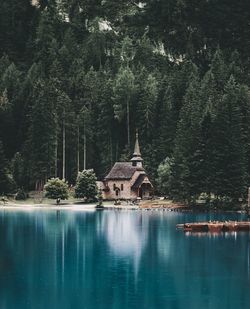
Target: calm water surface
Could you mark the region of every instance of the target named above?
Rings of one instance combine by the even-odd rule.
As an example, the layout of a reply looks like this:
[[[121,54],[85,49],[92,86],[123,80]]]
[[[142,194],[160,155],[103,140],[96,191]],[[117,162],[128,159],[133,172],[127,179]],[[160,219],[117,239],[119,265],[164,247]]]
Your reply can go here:
[[[198,215],[156,211],[95,211],[91,212],[69,211],[18,211],[0,210],[0,309],[25,308],[52,308],[121,309],[188,308],[192,309],[221,308],[250,308],[250,233],[213,235],[188,235],[174,228],[177,223],[210,219],[240,219],[240,215]]]

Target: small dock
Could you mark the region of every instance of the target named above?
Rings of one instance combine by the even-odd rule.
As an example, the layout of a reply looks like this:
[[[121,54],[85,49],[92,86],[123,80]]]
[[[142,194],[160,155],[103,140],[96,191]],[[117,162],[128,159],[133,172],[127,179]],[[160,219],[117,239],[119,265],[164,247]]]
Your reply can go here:
[[[176,227],[177,229],[181,229],[186,232],[224,232],[243,231],[250,231],[250,221],[244,221],[240,222],[236,221],[227,221],[223,222],[217,221],[211,221],[207,222],[201,222],[193,223],[177,224]]]

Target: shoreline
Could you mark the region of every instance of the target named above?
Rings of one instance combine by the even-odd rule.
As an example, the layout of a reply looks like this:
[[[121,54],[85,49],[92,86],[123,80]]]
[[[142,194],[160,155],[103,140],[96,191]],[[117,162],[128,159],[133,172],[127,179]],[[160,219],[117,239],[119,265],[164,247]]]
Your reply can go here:
[[[58,205],[54,204],[39,203],[39,204],[11,203],[10,202],[5,204],[0,204],[0,210],[76,210],[80,211],[91,210],[93,211],[98,210],[119,209],[133,210],[138,209],[139,209],[139,206],[129,205],[121,205],[107,204],[102,208],[96,208],[97,204],[90,203],[88,204],[71,204],[73,203],[65,204],[67,203]]]
[[[192,214],[199,213],[228,213],[247,214],[247,210],[233,209],[212,209],[201,207],[190,207],[182,205],[178,205],[169,203],[166,205],[158,204],[157,206],[153,203],[150,205],[145,206],[141,205],[126,205],[128,204],[115,205],[111,203],[109,204],[103,205],[103,208],[96,208],[97,204],[90,203],[88,204],[71,204],[73,203],[59,205],[53,204],[42,203],[36,204],[6,203],[5,205],[3,204],[0,205],[0,210],[33,210],[61,210],[82,211],[119,210],[129,210],[152,211],[163,211],[183,213],[194,213]]]

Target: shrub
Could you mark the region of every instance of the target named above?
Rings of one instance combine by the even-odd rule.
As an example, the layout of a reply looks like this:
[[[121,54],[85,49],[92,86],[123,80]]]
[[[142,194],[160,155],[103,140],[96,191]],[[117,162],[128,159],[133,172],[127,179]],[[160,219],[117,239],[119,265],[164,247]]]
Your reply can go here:
[[[27,195],[23,189],[18,189],[18,190],[15,196],[15,200],[25,200],[27,197]]]
[[[75,197],[78,198],[85,198],[88,200],[95,200],[98,192],[96,182],[97,181],[96,176],[93,170],[91,169],[87,170],[85,170],[81,172],[78,173],[78,176],[76,181],[75,192]]]
[[[159,166],[157,170],[158,176],[156,180],[157,186],[159,192],[164,195],[169,194],[170,188],[171,169],[172,163],[172,159],[168,157],[159,165]]]
[[[97,197],[98,201],[98,207],[103,207],[103,201],[102,190],[99,190],[98,193]]]
[[[46,183],[44,187],[45,193],[45,197],[49,198],[50,199],[61,199],[63,200],[68,199],[69,194],[68,185],[64,180],[60,180],[59,178],[51,178],[53,179],[49,179],[47,183]]]

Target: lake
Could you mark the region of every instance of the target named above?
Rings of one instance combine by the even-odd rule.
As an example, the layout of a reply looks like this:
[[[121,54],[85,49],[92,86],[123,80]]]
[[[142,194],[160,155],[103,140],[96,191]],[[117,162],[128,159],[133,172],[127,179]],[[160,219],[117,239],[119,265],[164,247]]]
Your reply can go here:
[[[0,309],[45,308],[124,309],[143,309],[166,308],[181,309],[232,308],[240,309],[249,308],[250,300],[250,233],[214,234],[187,234],[175,228],[176,224],[195,221],[221,219],[245,219],[244,215],[189,214],[160,211],[107,210],[103,211],[39,210],[22,211],[0,210]]]

